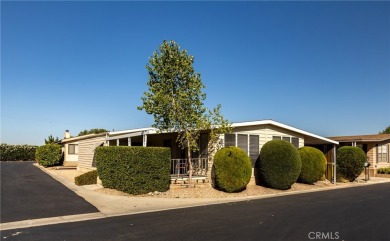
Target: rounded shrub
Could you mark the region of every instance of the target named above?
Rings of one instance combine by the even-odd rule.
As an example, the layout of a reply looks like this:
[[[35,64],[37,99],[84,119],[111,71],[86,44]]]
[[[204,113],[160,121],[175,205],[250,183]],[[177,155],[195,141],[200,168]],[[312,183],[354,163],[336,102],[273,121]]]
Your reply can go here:
[[[344,146],[337,150],[336,161],[336,168],[337,176],[346,179],[350,181],[354,181],[362,172],[364,168],[364,164],[366,161],[366,155],[363,150],[357,147],[348,146]]]
[[[273,140],[268,142],[262,147],[257,165],[260,182],[269,187],[282,190],[290,189],[292,185],[296,182],[300,174],[302,164],[300,156],[298,151],[291,143],[281,140]]]
[[[216,153],[214,157],[214,168],[216,184],[221,190],[231,193],[234,192],[238,192],[244,189],[251,179],[252,171],[251,159],[249,157],[243,150],[237,147],[231,147],[233,146],[223,148]]]
[[[79,186],[84,185],[90,185],[95,184],[97,183],[97,179],[98,175],[97,170],[93,170],[88,172],[87,172],[76,177],[75,178],[75,184]]]
[[[56,144],[47,144],[42,146],[38,147],[35,153],[35,157],[38,163],[43,166],[46,167],[55,165],[59,165],[61,157],[62,153],[62,149],[60,145]]]
[[[319,150],[315,148],[311,147],[303,147],[298,150],[302,162],[302,166],[300,175],[299,176],[298,181],[303,183],[312,184],[315,182],[319,181],[323,177],[325,173],[327,160],[326,159],[325,155]]]

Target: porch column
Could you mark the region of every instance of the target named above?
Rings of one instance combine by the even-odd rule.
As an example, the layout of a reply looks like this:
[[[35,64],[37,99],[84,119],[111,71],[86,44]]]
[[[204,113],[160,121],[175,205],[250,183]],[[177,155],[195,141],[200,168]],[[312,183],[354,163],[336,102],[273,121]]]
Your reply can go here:
[[[334,162],[333,160],[334,166],[334,178],[333,183],[336,184],[336,145],[333,145],[333,158]]]
[[[143,136],[143,147],[146,147],[147,145],[147,136],[145,133]]]
[[[117,139],[116,142],[116,146],[119,146],[119,139]]]
[[[128,141],[128,146],[131,146],[131,138],[129,136]]]

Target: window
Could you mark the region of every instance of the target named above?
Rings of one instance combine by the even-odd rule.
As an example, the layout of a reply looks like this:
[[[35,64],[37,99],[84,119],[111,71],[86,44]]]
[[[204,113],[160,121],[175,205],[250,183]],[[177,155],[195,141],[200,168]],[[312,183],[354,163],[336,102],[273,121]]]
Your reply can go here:
[[[237,147],[241,148],[243,150],[247,153],[248,153],[248,135],[246,134],[238,134],[237,137]]]
[[[295,146],[293,147],[299,148],[299,138],[295,137],[292,137],[291,139],[291,143]]]
[[[388,159],[388,146],[386,145],[380,145],[382,146],[377,146],[377,157],[378,163],[381,162],[386,162],[390,161]]]
[[[235,134],[225,134],[225,147],[232,146],[236,146],[235,138]]]
[[[69,144],[68,147],[68,154],[78,154],[78,145],[76,144]]]
[[[283,140],[291,143],[295,146],[293,147],[299,148],[299,138],[295,137],[283,136],[274,136],[273,135],[272,140]]]
[[[236,146],[236,136],[237,138],[237,147],[238,147],[245,151],[251,159],[253,168],[258,157],[260,152],[259,149],[259,135],[238,134],[225,134],[225,147],[232,146]]]
[[[260,152],[259,149],[259,135],[250,135],[249,138],[250,142],[249,145],[249,155],[251,159],[252,163],[252,167],[256,166],[255,165],[255,163],[258,157]]]

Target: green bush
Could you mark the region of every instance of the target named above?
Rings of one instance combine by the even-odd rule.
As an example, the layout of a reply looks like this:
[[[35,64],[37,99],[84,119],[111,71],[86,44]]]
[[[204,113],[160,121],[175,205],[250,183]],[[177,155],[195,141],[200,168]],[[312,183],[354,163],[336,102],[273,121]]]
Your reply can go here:
[[[97,170],[93,170],[83,174],[76,177],[75,178],[75,184],[79,186],[84,185],[89,185],[96,184],[97,182]]]
[[[249,182],[251,178],[252,170],[251,160],[247,154],[240,148],[231,146],[223,148],[216,153],[214,157],[214,168],[216,184],[222,190],[230,193],[234,192],[238,192],[244,189]]]
[[[390,174],[390,167],[386,167],[388,168],[379,168],[377,171],[378,174]]]
[[[3,143],[0,146],[0,160],[3,161],[34,161],[35,159],[35,154],[37,147],[38,146],[26,145],[10,145]]]
[[[37,162],[41,165],[45,167],[57,165],[59,164],[61,159],[62,153],[62,149],[60,145],[56,144],[47,144],[37,148],[36,151],[35,155]]]
[[[145,147],[111,146],[97,147],[95,152],[97,171],[104,187],[111,188],[132,194],[143,194],[154,191],[166,191],[169,189],[170,171],[171,162],[170,155],[170,148],[154,147]]]
[[[362,172],[364,168],[364,164],[366,161],[366,155],[363,150],[357,147],[348,146],[344,146],[337,150],[336,163],[336,168],[337,176],[346,179],[350,181],[354,181]]]
[[[299,176],[298,181],[303,183],[312,184],[315,182],[319,181],[324,176],[326,168],[327,162],[325,155],[319,150],[315,148],[311,147],[303,147],[298,150],[302,162],[302,166],[300,175]]]
[[[259,157],[257,165],[260,182],[265,185],[272,188],[277,189],[283,190],[290,189],[292,185],[296,182],[300,174],[301,170],[302,163],[297,149],[290,143],[282,140],[273,140],[266,143],[262,148]]]

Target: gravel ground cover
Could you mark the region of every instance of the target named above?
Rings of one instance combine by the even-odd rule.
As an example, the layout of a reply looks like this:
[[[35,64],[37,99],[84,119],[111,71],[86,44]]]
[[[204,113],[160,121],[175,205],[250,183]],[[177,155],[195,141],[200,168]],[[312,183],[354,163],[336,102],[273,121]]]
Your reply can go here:
[[[256,185],[248,185],[246,189],[240,192],[236,193],[228,193],[218,190],[214,188],[209,184],[205,184],[194,188],[182,187],[176,187],[172,188],[166,192],[157,192],[140,195],[133,195],[122,192],[114,189],[104,188],[99,185],[97,187],[91,188],[95,191],[110,195],[129,196],[134,196],[141,197],[143,196],[161,198],[219,198],[240,197],[244,197],[255,196],[279,193],[295,191],[306,190],[318,189],[335,186],[335,185],[326,180],[327,181],[319,181],[312,185],[297,183],[293,184],[291,189],[287,190],[278,190]],[[56,173],[73,182],[75,177],[84,173],[73,169],[65,169],[55,170],[54,168],[50,171],[55,171]],[[337,185],[348,185],[346,184],[338,183]]]

